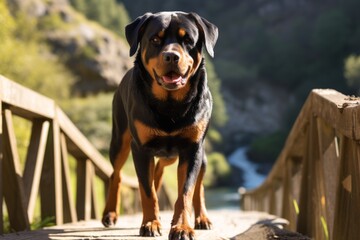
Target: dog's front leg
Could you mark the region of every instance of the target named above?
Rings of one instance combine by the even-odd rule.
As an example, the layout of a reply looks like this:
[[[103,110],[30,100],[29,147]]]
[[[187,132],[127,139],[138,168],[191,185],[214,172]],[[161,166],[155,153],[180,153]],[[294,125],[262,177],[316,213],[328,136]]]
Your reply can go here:
[[[161,225],[159,215],[159,209],[158,200],[154,183],[154,156],[153,156],[139,148],[134,142],[132,145],[132,151],[135,168],[139,182],[139,186],[140,190],[142,207],[143,213],[143,217],[142,224],[140,230],[140,236],[161,236]]]
[[[193,229],[190,225],[190,222],[192,210],[192,203],[195,186],[196,181],[200,170],[203,157],[203,143],[195,144],[192,147],[180,154],[179,158],[178,175],[178,196],[177,200],[175,204],[175,208],[170,230],[169,237],[170,240],[177,239],[194,239],[195,233]]]
[[[208,216],[205,203],[205,198],[204,191],[203,180],[205,173],[207,161],[205,153],[203,155],[203,160],[201,166],[200,172],[197,179],[195,190],[194,194],[193,201],[195,216],[195,229],[210,229],[212,228],[212,224],[208,217]]]

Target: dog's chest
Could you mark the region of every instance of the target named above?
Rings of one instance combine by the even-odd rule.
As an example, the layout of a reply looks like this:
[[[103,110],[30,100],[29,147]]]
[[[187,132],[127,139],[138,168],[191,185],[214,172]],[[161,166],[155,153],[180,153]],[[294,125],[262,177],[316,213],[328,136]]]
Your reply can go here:
[[[151,127],[142,122],[138,120],[135,120],[134,125],[136,130],[136,134],[139,141],[140,141],[141,145],[145,145],[150,142],[155,140],[162,139],[177,139],[186,140],[190,142],[197,143],[202,139],[207,127],[208,121],[204,119],[198,122],[188,126],[169,132],[156,128]]]

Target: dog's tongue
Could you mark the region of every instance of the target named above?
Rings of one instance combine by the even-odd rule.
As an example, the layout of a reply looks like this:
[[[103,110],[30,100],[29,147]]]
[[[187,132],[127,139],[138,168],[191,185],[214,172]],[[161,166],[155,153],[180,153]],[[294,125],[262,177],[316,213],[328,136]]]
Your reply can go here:
[[[170,74],[168,75],[162,77],[162,78],[164,82],[169,83],[176,83],[181,81],[182,79],[182,77],[180,75],[176,74]]]

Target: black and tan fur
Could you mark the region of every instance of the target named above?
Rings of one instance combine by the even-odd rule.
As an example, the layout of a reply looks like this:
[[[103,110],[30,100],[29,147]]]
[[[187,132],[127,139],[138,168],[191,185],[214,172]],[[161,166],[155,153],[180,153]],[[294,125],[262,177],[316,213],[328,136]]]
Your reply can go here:
[[[110,159],[114,167],[114,171],[110,180],[108,195],[102,221],[105,226],[113,225],[117,220],[120,198],[121,169],[131,150],[133,155],[134,163],[139,182],[143,213],[143,219],[140,231],[140,236],[154,236],[161,235],[161,228],[157,195],[157,189],[161,186],[163,168],[179,159],[177,175],[178,181],[178,198],[175,204],[169,239],[194,239],[194,231],[190,223],[190,216],[194,205],[196,229],[211,229],[211,224],[206,211],[202,181],[206,166],[206,157],[204,151],[204,139],[209,123],[212,107],[212,98],[208,88],[202,48],[206,49],[209,55],[213,56],[213,49],[218,36],[217,27],[195,13],[173,12],[161,12],[156,14],[148,13],[139,17],[126,27],[126,36],[130,46],[130,55],[137,54],[134,66],[124,77],[115,94],[113,102],[113,126],[110,150]],[[154,157],[158,157],[159,161],[155,167]]]

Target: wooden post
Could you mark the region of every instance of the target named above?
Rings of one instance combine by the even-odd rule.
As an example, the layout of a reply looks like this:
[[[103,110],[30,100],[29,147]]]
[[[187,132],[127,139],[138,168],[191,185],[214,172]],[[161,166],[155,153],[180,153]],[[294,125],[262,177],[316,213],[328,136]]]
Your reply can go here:
[[[40,186],[41,190],[41,211],[42,219],[49,217],[55,217],[56,224],[58,225],[63,223],[63,214],[62,181],[61,177],[62,173],[61,166],[60,139],[60,131],[58,123],[56,120],[52,120],[51,126],[46,147]]]
[[[64,181],[63,182],[63,189],[64,217],[64,222],[75,222],[77,221],[77,217],[74,199],[72,190],[71,189],[70,169],[69,165],[68,152],[66,143],[66,139],[65,135],[61,132],[61,140],[60,138],[61,148],[62,164],[63,170],[62,172]]]
[[[332,232],[334,220],[334,213],[336,194],[335,196],[337,187],[339,166],[338,162],[338,157],[336,153],[335,142],[335,130],[321,119],[317,118],[319,142],[320,158],[319,176],[320,174],[322,177],[322,181],[324,190],[319,205],[323,214],[323,220],[325,220],[323,224],[324,224],[326,220],[328,239],[332,239]]]
[[[10,110],[5,109],[4,114],[5,115],[4,122],[4,136],[3,148],[4,152],[3,159],[4,159],[3,166],[3,175],[2,182],[5,183],[3,186],[5,200],[8,208],[9,217],[11,228],[17,231],[25,230],[29,230],[30,228],[27,212],[25,196],[23,184],[21,176],[22,174],[20,165],[19,156],[17,150],[16,140],[13,125],[12,118],[12,114]]]
[[[91,204],[92,206],[91,199],[92,198],[91,189],[92,179],[94,174],[94,170],[91,161],[87,159],[88,160],[78,160],[77,173],[77,199],[76,203],[77,213],[79,220],[87,220],[91,219]]]
[[[333,239],[357,239],[360,235],[360,229],[358,225],[358,218],[360,214],[360,192],[359,188],[360,182],[359,174],[360,170],[360,152],[358,143],[343,136],[340,141],[340,155],[339,182],[337,192],[337,196],[335,208],[335,216],[333,234]]]
[[[320,206],[324,192],[322,178],[322,169],[320,159],[319,141],[317,121],[315,116],[311,116],[309,129],[308,130],[308,137],[306,153],[304,160],[304,165],[302,179],[300,201],[299,206],[300,210],[298,220],[297,230],[301,233],[317,239],[326,239],[320,217],[325,215]]]
[[[25,194],[26,198],[26,204],[30,223],[32,221],[37,197],[38,193],[44,157],[46,144],[47,139],[49,130],[49,122],[41,120],[34,120],[31,133],[30,143],[28,148],[27,155],[23,177],[24,181]]]

